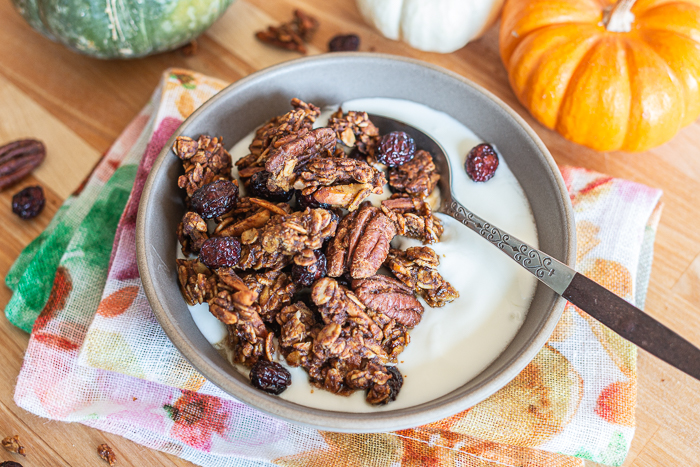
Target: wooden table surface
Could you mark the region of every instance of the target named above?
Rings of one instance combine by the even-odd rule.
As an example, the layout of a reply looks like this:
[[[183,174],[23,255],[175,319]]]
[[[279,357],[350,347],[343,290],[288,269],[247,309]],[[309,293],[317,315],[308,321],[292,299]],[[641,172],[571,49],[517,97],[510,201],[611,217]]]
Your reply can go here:
[[[646,311],[700,347],[700,121],[696,121],[663,146],[643,154],[598,153],[569,142],[535,122],[514,97],[498,54],[496,27],[483,38],[454,53],[445,55],[420,52],[400,43],[384,39],[364,24],[352,0],[238,0],[199,41],[198,53],[189,57],[178,51],[132,61],[100,61],[76,54],[34,32],[15,11],[8,0],[0,0],[0,144],[24,137],[41,138],[49,148],[46,160],[32,175],[13,188],[0,193],[0,275],[3,279],[19,252],[44,229],[62,202],[77,186],[126,125],[147,102],[164,69],[173,66],[184,67],[232,82],[254,71],[276,63],[298,57],[297,53],[277,50],[257,42],[253,32],[288,19],[297,6],[320,19],[321,26],[312,43],[310,54],[322,53],[334,34],[353,32],[361,35],[361,50],[391,53],[425,60],[455,71],[490,90],[525,118],[546,143],[558,163],[584,167],[662,189],[665,206],[658,231]],[[0,437],[19,433],[30,453],[25,461],[0,450],[0,461],[15,460],[26,466],[75,466],[104,465],[94,452],[97,445],[106,442],[115,449],[123,466],[184,466],[190,463],[82,425],[47,421],[18,408],[13,401],[14,387],[29,336],[0,317]],[[639,384],[636,434],[625,466],[700,466],[700,383],[641,351],[638,359]],[[37,219],[24,222],[11,213],[11,196],[22,187],[40,183],[47,193],[47,207]],[[4,283],[0,288],[0,307],[4,308],[11,295]]]

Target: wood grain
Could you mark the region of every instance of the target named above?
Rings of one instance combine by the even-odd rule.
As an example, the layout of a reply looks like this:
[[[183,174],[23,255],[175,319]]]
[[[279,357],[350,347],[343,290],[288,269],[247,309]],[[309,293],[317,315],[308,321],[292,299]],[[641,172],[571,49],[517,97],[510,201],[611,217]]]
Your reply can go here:
[[[663,146],[642,154],[598,153],[569,142],[534,121],[513,95],[498,55],[497,28],[491,28],[483,38],[454,53],[445,55],[416,51],[402,43],[387,40],[364,24],[352,0],[238,0],[200,40],[198,53],[190,58],[177,51],[132,61],[101,61],[78,55],[32,31],[7,1],[0,1],[0,142],[30,135],[44,140],[49,148],[48,159],[32,176],[0,194],[0,275],[3,279],[16,256],[48,223],[60,205],[149,98],[164,69],[175,66],[188,68],[231,82],[264,67],[299,57],[293,52],[276,50],[254,39],[253,32],[288,18],[294,8],[303,8],[322,22],[310,48],[310,54],[322,53],[334,34],[353,32],[361,35],[362,50],[396,54],[425,60],[456,72],[485,87],[514,108],[539,134],[559,164],[580,166],[663,189],[665,207],[658,231],[646,311],[700,346],[700,205],[697,201],[700,184],[700,122],[696,121]],[[5,361],[0,367],[0,435],[19,434],[29,450],[26,461],[0,451],[0,460],[18,460],[25,466],[83,466],[104,465],[95,452],[96,445],[106,442],[116,450],[121,465],[148,466],[193,465],[178,458],[144,448],[122,438],[79,425],[53,422],[31,415],[13,404],[13,389],[29,336],[0,318],[0,345]],[[640,351],[637,433],[624,466],[700,465],[700,383]],[[48,206],[37,219],[23,222],[10,213],[11,194],[36,182],[45,186]],[[9,289],[0,285],[0,307],[10,299]]]

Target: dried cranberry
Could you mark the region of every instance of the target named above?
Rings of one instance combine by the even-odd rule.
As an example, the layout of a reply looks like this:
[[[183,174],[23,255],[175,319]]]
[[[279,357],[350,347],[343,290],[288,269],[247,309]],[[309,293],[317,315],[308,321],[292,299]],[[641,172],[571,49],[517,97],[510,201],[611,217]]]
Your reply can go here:
[[[392,374],[392,378],[387,381],[387,385],[390,387],[391,391],[389,398],[384,402],[387,403],[396,399],[400,390],[401,390],[403,383],[403,378],[400,372],[396,366],[386,366],[387,371]]]
[[[12,211],[23,219],[30,219],[36,217],[42,210],[45,204],[45,198],[43,190],[41,186],[34,186],[32,187],[28,187],[15,194],[12,199]]]
[[[253,196],[265,199],[272,202],[286,202],[290,200],[294,194],[294,190],[285,191],[281,190],[269,190],[268,181],[271,175],[268,171],[261,171],[255,173],[250,179],[250,183],[249,187]]]
[[[214,237],[208,239],[203,243],[199,253],[199,260],[206,266],[210,268],[215,269],[222,267],[233,267],[239,262],[241,251],[241,243],[236,237]]]
[[[390,167],[397,167],[409,161],[414,157],[416,148],[413,138],[406,133],[401,131],[395,131],[383,136],[380,140],[378,148],[377,161]]]
[[[260,359],[252,367],[250,373],[250,378],[253,386],[261,390],[270,394],[277,395],[281,394],[291,383],[291,375],[288,370],[278,363]]]
[[[328,46],[329,52],[358,51],[360,43],[360,38],[355,34],[348,34],[346,35],[336,35],[329,41]]]
[[[356,160],[367,161],[367,157],[366,154],[360,151],[357,146],[354,146],[348,155],[348,158],[354,159]]]
[[[231,210],[234,206],[238,199],[238,189],[237,185],[227,180],[218,180],[201,187],[192,195],[191,201],[191,205],[194,211],[198,213],[203,219],[209,219],[220,216]]]
[[[494,149],[490,144],[482,143],[471,149],[467,156],[465,163],[465,169],[471,179],[477,182],[484,182],[492,178],[499,164],[498,156]]]
[[[0,462],[0,467],[22,467],[22,465],[16,462],[12,461],[3,461],[5,462]]]
[[[305,266],[294,264],[291,271],[292,279],[295,283],[304,287],[309,287],[316,281],[326,276],[327,270],[327,263],[326,256],[319,251],[314,251],[314,254],[316,261],[309,265]]]
[[[302,194],[301,190],[295,190],[295,194],[297,202],[298,209],[303,211],[307,208],[322,208],[326,209],[330,208],[330,205],[323,203],[318,202],[314,197],[313,194],[305,195]]]

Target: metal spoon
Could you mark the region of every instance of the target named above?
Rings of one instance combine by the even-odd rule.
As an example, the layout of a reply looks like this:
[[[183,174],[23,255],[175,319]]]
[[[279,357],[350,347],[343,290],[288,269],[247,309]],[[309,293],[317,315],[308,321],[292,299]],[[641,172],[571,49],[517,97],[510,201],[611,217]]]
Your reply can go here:
[[[473,213],[456,200],[451,188],[451,166],[442,147],[428,135],[409,125],[391,118],[370,114],[370,119],[379,129],[381,134],[402,130],[414,138],[417,148],[429,151],[441,176],[439,183],[442,200],[439,212],[457,220],[481,236],[510,257],[551,289],[627,340],[696,379],[700,380],[700,350],[679,335],[628,302],[552,257],[505,232]]]

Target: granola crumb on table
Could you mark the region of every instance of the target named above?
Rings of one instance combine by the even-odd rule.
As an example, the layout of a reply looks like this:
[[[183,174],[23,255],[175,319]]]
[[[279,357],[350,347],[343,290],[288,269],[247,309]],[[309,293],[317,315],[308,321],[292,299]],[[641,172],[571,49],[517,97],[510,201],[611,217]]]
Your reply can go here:
[[[382,194],[387,181],[385,173],[375,163],[381,134],[365,112],[336,110],[326,127],[313,129],[321,109],[295,98],[291,102],[292,110],[271,119],[257,130],[247,155],[235,163],[243,188],[256,196],[239,197],[237,183],[231,176],[231,159],[220,139],[202,135],[197,139],[178,137],[173,148],[185,171],[178,181],[189,209],[176,231],[185,259],[177,259],[177,276],[186,304],[207,303],[212,314],[227,326],[231,361],[251,368],[250,377],[254,386],[275,395],[285,390],[291,377],[274,359],[279,352],[288,366],[304,368],[313,386],[344,396],[362,389],[369,404],[380,405],[396,399],[404,379],[396,366],[399,356],[410,342],[410,330],[420,322],[424,312],[419,295],[432,307],[445,305],[459,295],[437,271],[439,261],[432,248],[418,247],[403,251],[390,248],[392,239],[398,234],[431,243],[439,241],[444,229],[426,200],[440,179],[430,154],[421,150],[403,154],[405,140],[393,142],[401,154],[393,159],[389,174],[394,195],[376,207],[366,200],[370,194]],[[301,29],[314,26],[303,14],[297,14],[293,23],[280,26],[273,34],[283,34],[288,27],[301,38]],[[384,265],[395,278],[377,273]]]

